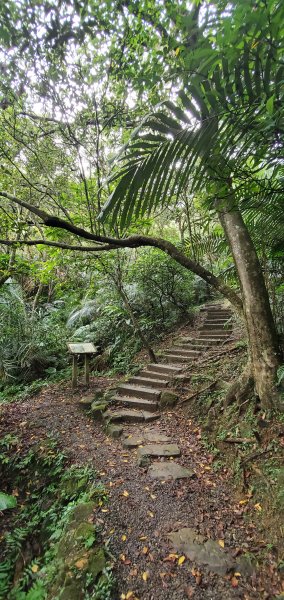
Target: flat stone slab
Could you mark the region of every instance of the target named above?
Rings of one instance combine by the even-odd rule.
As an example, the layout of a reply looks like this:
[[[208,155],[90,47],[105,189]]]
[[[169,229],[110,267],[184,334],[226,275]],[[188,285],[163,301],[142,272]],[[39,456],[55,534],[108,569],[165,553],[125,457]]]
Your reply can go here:
[[[223,576],[230,572],[238,570],[238,562],[215,541],[211,539],[207,539],[199,534],[192,528],[183,528],[178,531],[169,534],[168,537],[172,543],[175,551],[186,555],[191,561],[195,562],[199,565],[205,565],[210,571]]]
[[[104,418],[112,422],[134,422],[132,423],[139,422],[147,422],[155,420],[160,417],[160,413],[153,413],[146,411],[125,410],[121,409],[123,410],[119,410],[112,412],[113,411],[108,411],[104,413]]]
[[[171,440],[166,434],[162,433],[159,431],[151,430],[153,431],[144,432],[144,436],[145,440],[155,443],[169,443],[172,441]]]
[[[135,436],[133,436],[129,437],[123,438],[122,443],[123,448],[134,448],[142,444],[144,440],[143,437],[144,436],[139,437]]]
[[[169,457],[178,456],[181,454],[180,449],[176,444],[148,444],[138,449],[137,454],[138,458],[145,456]]]
[[[195,476],[194,472],[188,469],[183,467],[177,463],[172,461],[170,462],[155,462],[149,467],[148,472],[149,476],[153,479],[168,480],[173,480],[185,478],[191,478]]]

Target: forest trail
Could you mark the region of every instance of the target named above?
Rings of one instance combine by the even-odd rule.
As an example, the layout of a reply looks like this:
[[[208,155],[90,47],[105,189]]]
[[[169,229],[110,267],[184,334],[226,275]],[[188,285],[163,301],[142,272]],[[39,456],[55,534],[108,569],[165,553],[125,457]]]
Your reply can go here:
[[[129,386],[141,388],[141,381],[129,381],[126,397],[124,383],[118,386],[115,402],[122,406],[121,410],[134,412],[138,417],[117,416],[118,408],[113,409],[112,435],[123,434],[117,439],[106,434],[103,423],[96,420],[80,406],[81,393],[71,390],[70,383],[51,386],[27,401],[3,406],[0,427],[6,433],[21,433],[21,445],[27,447],[49,436],[56,438],[60,447],[70,458],[71,462],[81,465],[92,465],[108,491],[109,505],[97,508],[93,519],[113,557],[113,569],[117,582],[115,599],[164,600],[183,600],[189,598],[200,600],[240,599],[247,600],[274,598],[280,588],[279,577],[272,564],[256,568],[253,558],[260,558],[264,542],[253,518],[256,512],[247,497],[238,496],[233,486],[231,470],[225,467],[215,469],[214,457],[201,443],[201,432],[180,404],[160,412],[156,409],[144,411],[139,404],[145,397],[129,395]],[[178,357],[176,361],[164,364],[164,372],[159,365],[150,366],[138,378],[146,378],[146,389],[159,390],[157,381],[170,382],[173,370],[177,378],[181,378],[183,365],[190,362],[187,353],[198,348],[202,361],[198,368],[198,359],[194,359],[194,371],[206,369],[206,351],[209,356],[216,344],[222,344],[229,336],[215,330],[215,322],[220,315],[211,315],[216,309],[211,307],[201,320],[201,327],[194,331],[185,331],[177,346],[165,352],[166,359],[172,361],[173,356]],[[113,386],[116,380],[93,378],[92,388]],[[149,379],[149,371],[164,377],[155,377],[153,387]],[[126,409],[128,397],[138,404]],[[123,433],[116,428],[124,429]]]

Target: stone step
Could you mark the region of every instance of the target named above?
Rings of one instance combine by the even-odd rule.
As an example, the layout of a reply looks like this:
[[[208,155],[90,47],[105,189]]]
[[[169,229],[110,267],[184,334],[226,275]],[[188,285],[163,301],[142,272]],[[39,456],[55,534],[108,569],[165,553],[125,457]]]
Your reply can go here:
[[[141,373],[137,376],[132,377],[127,381],[130,383],[136,385],[140,385],[149,387],[159,388],[159,389],[167,386],[169,380],[161,379],[157,379],[153,377],[144,377]]]
[[[143,431],[140,436],[139,434],[135,435],[130,434],[130,435],[125,434],[122,439],[122,446],[125,448],[134,448],[143,444],[150,442],[157,444],[163,443],[164,444],[171,444],[171,439],[165,434],[159,431],[155,430],[148,431]]]
[[[179,339],[183,340],[182,341],[182,344],[192,344],[193,348],[197,347],[201,347],[199,348],[202,349],[205,347],[206,343],[204,342],[209,341],[211,342],[211,344],[215,343],[215,340],[211,339],[212,340],[204,340],[201,338],[195,338],[183,337]]]
[[[147,411],[140,411],[125,409],[114,411],[106,411],[104,414],[104,419],[110,422],[116,423],[121,422],[128,422],[133,423],[154,421],[160,417],[160,413],[154,413]]]
[[[155,462],[149,467],[148,471],[148,475],[153,479],[158,479],[164,481],[195,477],[194,472],[184,467],[173,461],[167,462]]]
[[[147,410],[151,412],[157,411],[158,407],[158,403],[154,401],[141,398],[131,398],[123,396],[115,395],[117,396],[112,397],[112,401],[115,402],[122,404],[130,408],[143,410]]]
[[[156,373],[160,373],[169,375],[173,376],[181,370],[181,368],[177,367],[178,366],[168,364],[168,365],[163,364],[159,363],[152,363],[147,365],[147,370]]]
[[[200,353],[204,348],[204,344],[194,344],[191,342],[179,341],[179,347],[190,350],[196,353],[197,349],[199,352]]]
[[[117,387],[117,392],[130,397],[141,398],[152,400],[158,400],[160,395],[160,390],[156,390],[151,388],[129,384],[125,383],[126,384],[119,384]]]
[[[189,361],[189,357],[187,357],[183,355],[174,355],[170,353],[163,353],[164,358],[170,363],[173,362],[180,364],[185,363],[183,362]]]
[[[172,373],[168,374],[162,371],[162,372],[151,371],[149,370],[145,370],[140,373],[139,373],[138,377],[147,379],[148,378],[157,380],[157,379],[161,381],[162,382],[168,383],[170,380],[173,374]],[[175,375],[176,371],[175,369],[174,373]]]
[[[203,339],[204,338],[212,339],[221,338],[225,338],[230,337],[231,333],[224,330],[200,330],[199,335],[199,337]]]
[[[180,456],[181,452],[179,447],[175,444],[148,444],[138,449],[137,454],[138,459],[143,456],[168,457]]]
[[[215,330],[219,331],[230,330],[233,328],[231,327],[225,327],[225,324],[221,323],[211,323],[205,322],[201,328],[201,330],[205,330],[203,329],[210,330]]]
[[[190,357],[198,357],[200,353],[198,350],[192,349],[184,349],[183,347],[179,346],[177,347],[176,347],[169,349],[169,352],[174,355],[182,355]]]
[[[210,323],[214,324],[218,323],[222,324],[230,322],[230,319],[226,317],[224,318],[219,316],[215,318],[213,317],[207,317],[204,322],[204,324]]]

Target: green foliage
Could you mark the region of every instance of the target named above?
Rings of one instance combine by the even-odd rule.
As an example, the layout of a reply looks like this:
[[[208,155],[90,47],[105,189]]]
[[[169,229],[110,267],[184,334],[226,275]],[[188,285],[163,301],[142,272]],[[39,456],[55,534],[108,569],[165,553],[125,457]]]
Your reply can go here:
[[[26,300],[20,286],[14,282],[3,285],[0,291],[0,313],[1,335],[0,360],[0,372],[3,380],[28,381],[34,378],[54,373],[66,364],[66,334],[64,326],[64,315],[58,310],[49,311],[42,309],[33,310]]]
[[[0,598],[4,600],[42,600],[46,598],[48,588],[54,576],[54,544],[60,539],[71,512],[77,504],[91,500],[103,503],[107,501],[107,495],[104,489],[97,481],[96,473],[89,467],[67,466],[66,457],[59,451],[55,440],[49,439],[33,446],[26,453],[16,452],[21,440],[8,435],[0,440],[0,465],[1,481],[16,490],[21,500],[9,529],[1,543],[3,560],[0,566]],[[106,574],[105,583],[106,596],[97,597],[109,599],[108,590],[112,589],[113,581],[109,569]],[[12,583],[16,563],[21,564],[21,556],[25,557],[16,584]],[[94,534],[86,538],[86,548],[90,548],[96,539],[95,529]],[[37,574],[43,569],[44,580]],[[30,541],[33,541],[34,549],[30,552]],[[86,599],[90,587],[88,583],[86,590]]]
[[[16,498],[14,496],[8,495],[2,492],[0,492],[0,511],[6,510],[7,509],[14,508],[17,504]]]

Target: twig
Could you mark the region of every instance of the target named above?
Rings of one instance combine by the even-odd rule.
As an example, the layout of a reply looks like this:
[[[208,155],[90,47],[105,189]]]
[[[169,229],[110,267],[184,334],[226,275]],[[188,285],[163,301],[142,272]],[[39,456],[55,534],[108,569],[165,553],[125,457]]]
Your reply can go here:
[[[212,388],[217,384],[218,380],[216,380],[209,385],[205,387],[200,390],[197,390],[197,391],[181,401],[180,404],[182,404],[191,400],[200,394]]]
[[[257,451],[253,453],[248,456],[244,457],[241,459],[241,463],[242,465],[258,457],[269,453],[272,450],[264,450],[262,451]]]
[[[255,443],[257,439],[253,438],[243,438],[237,437],[235,438],[227,438],[223,440],[222,441],[226,443],[234,444],[234,443],[238,444],[245,443]]]

